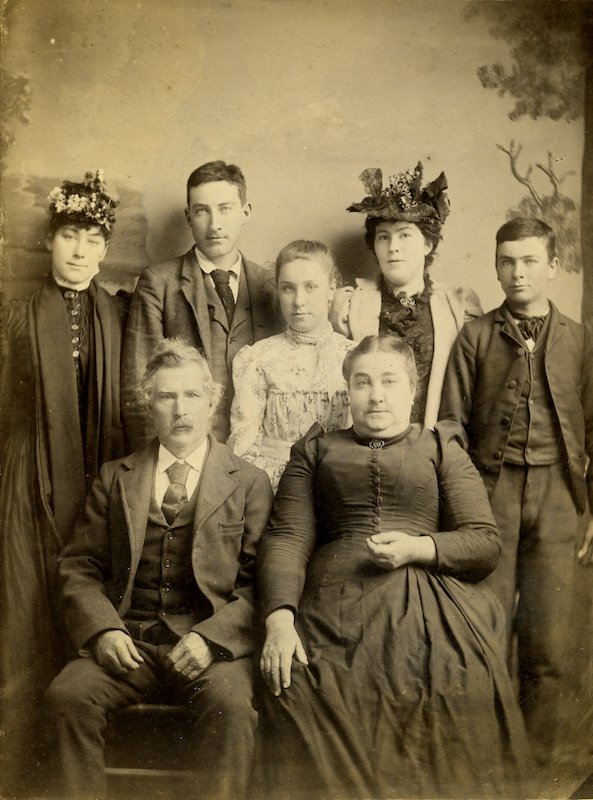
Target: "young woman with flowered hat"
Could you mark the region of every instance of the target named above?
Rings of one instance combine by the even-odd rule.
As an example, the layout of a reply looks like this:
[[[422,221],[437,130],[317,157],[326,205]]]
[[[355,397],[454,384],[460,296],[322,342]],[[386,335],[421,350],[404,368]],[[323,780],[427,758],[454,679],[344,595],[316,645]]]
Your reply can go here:
[[[30,298],[3,302],[2,317],[0,391],[0,487],[1,571],[0,592],[3,636],[2,667],[4,735],[3,769],[6,789],[16,794],[33,789],[42,759],[39,719],[44,689],[57,672],[65,655],[55,612],[57,555],[69,537],[89,484],[104,461],[123,455],[124,449],[119,397],[119,380],[124,300],[111,296],[94,281],[106,252],[115,220],[116,201],[107,194],[101,171],[87,174],[81,183],[65,181],[49,194],[49,220],[46,245],[51,255],[51,271]]]
[[[367,194],[362,201],[349,206],[348,211],[366,214],[365,239],[367,245],[374,253],[380,270],[373,279],[356,278],[356,287],[345,287],[336,293],[331,318],[335,329],[358,342],[366,336],[392,332],[412,346],[419,375],[417,392],[412,411],[412,420],[431,428],[437,420],[442,386],[449,353],[463,322],[482,314],[480,302],[474,291],[461,287],[454,288],[432,280],[430,270],[450,206],[446,191],[447,181],[444,172],[426,186],[422,185],[423,166],[419,162],[415,168],[390,177],[387,186],[383,187],[382,171],[376,168],[366,169],[360,176]]]

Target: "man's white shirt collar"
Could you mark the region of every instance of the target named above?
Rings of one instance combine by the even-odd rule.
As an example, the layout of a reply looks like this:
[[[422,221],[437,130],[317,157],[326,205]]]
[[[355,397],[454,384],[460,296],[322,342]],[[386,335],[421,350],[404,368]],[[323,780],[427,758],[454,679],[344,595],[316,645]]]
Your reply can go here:
[[[230,273],[229,282],[229,286],[232,292],[235,302],[237,302],[239,289],[239,284],[242,267],[242,256],[238,252],[237,259],[233,265],[225,270]],[[194,251],[199,267],[204,274],[210,276],[211,272],[216,269],[220,269],[201,252],[196,245]],[[211,276],[210,279],[213,283]]]
[[[209,274],[216,269],[222,269],[218,267],[203,254],[196,245],[194,248],[194,252],[199,266],[204,273]],[[242,258],[240,253],[238,253],[235,263],[230,267],[226,268],[227,271],[235,274],[238,279],[240,275],[242,267]]]
[[[157,470],[160,474],[164,473],[173,463],[185,461],[193,469],[199,474],[202,470],[205,457],[208,446],[208,441],[206,437],[200,446],[184,458],[179,458],[172,454],[164,445],[160,444],[158,455]]]
[[[198,484],[207,454],[209,445],[207,437],[202,444],[191,453],[183,459],[177,458],[161,444],[159,446],[155,476],[154,481],[154,494],[157,504],[161,506],[166,492],[170,482],[169,477],[166,471],[173,463],[186,461],[190,467],[186,482],[186,489],[188,497],[191,497]]]

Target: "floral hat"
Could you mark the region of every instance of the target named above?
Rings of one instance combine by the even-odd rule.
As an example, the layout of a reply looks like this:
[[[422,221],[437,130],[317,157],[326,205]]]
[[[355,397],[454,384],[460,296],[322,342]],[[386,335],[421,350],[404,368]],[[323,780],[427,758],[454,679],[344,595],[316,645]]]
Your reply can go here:
[[[389,184],[384,189],[382,183],[382,170],[378,168],[365,169],[359,177],[365,188],[367,195],[361,202],[350,205],[347,211],[365,213],[368,217],[380,218],[392,221],[407,221],[416,223],[421,222],[438,230],[449,214],[450,204],[446,193],[447,181],[444,172],[426,186],[422,187],[423,164],[419,161],[413,172],[409,170],[389,177]]]
[[[104,179],[103,170],[99,170],[94,174],[90,170],[86,172],[83,181],[79,183],[64,181],[60,187],[56,185],[47,198],[50,202],[49,211],[51,216],[62,215],[76,222],[98,225],[110,232],[115,220],[115,209],[120,203],[107,195]]]

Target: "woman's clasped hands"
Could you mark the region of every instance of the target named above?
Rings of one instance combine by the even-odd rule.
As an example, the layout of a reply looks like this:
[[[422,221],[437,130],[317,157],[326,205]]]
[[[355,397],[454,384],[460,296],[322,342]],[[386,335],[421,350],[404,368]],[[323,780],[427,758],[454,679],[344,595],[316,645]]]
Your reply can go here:
[[[294,614],[289,608],[281,608],[272,612],[266,619],[266,638],[260,659],[260,670],[264,680],[275,696],[279,696],[282,689],[286,689],[290,686],[293,656],[300,663],[304,665],[308,664],[307,656],[294,624]]]
[[[394,569],[410,564],[429,565],[436,563],[436,549],[434,541],[431,536],[413,536],[401,531],[393,530],[375,534],[366,540],[371,562],[375,565],[387,570]]]

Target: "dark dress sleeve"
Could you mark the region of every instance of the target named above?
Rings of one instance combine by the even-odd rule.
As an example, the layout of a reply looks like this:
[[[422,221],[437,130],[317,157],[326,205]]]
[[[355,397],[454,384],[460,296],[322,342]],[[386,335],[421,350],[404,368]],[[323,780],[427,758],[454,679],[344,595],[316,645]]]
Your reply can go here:
[[[501,542],[482,479],[462,446],[463,435],[459,426],[451,422],[440,422],[435,428],[439,449],[438,481],[441,512],[441,530],[433,536],[437,553],[436,571],[471,582],[477,582],[485,578],[495,569],[501,554]]]
[[[258,550],[257,565],[258,588],[261,612],[264,619],[273,611],[281,607],[291,608],[296,615],[305,580],[308,562],[316,542],[316,521],[314,499],[314,486],[317,457],[317,439],[324,432],[317,423],[292,447],[290,459],[281,478],[267,529],[263,536]]]

